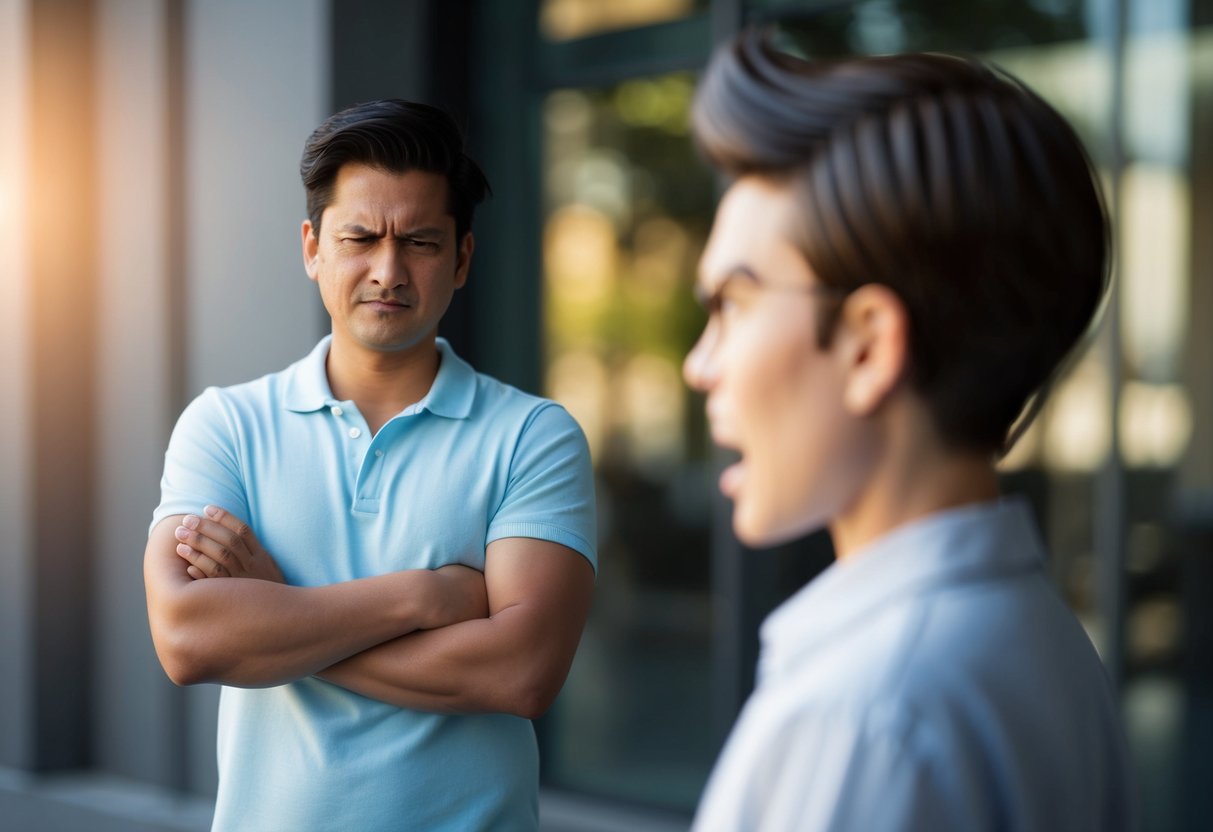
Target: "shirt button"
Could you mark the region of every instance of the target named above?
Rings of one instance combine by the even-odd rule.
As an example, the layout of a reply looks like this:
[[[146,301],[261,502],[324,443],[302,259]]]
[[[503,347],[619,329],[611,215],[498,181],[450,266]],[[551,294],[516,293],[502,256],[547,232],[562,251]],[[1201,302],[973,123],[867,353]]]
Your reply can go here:
[[[350,438],[355,439],[359,438],[361,435],[361,430],[356,427],[349,429],[348,434]]]
[[[339,417],[343,415],[343,409],[338,406],[334,406],[330,408],[333,416]]]
[[[384,454],[383,450],[380,449],[375,451],[375,455],[377,458],[381,458]]]

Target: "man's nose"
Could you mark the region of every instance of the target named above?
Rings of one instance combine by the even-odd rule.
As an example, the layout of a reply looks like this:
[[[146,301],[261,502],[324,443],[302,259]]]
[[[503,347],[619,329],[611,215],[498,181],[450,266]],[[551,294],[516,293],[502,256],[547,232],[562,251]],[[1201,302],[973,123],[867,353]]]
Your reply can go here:
[[[378,247],[373,260],[371,276],[374,282],[386,289],[391,289],[409,284],[409,270],[403,247],[398,241],[388,238],[381,241]]]

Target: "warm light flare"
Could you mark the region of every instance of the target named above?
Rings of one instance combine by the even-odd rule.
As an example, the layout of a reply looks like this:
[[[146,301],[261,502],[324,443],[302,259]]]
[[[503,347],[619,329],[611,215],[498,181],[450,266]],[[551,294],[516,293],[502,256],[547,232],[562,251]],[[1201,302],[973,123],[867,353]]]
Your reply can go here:
[[[8,224],[14,221],[17,212],[16,209],[17,198],[16,189],[13,183],[6,177],[0,179],[0,224]]]

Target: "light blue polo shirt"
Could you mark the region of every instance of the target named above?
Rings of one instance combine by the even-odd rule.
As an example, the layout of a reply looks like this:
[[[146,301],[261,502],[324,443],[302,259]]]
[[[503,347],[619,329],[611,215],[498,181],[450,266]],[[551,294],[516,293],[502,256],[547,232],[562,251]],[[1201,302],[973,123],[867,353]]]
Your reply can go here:
[[[245,384],[206,390],[185,409],[170,439],[154,525],[166,516],[200,512],[207,503],[221,506],[247,520],[293,586],[323,585],[400,570],[460,563],[483,570],[487,544],[508,536],[557,541],[583,555],[596,568],[594,493],[588,446],[578,425],[562,407],[477,373],[440,338],[441,367],[428,395],[387,422],[373,437],[354,403],[334,399],[324,370],[331,337],[324,338],[308,356],[285,370]],[[222,688],[218,739],[219,785],[214,830],[314,830],[534,830],[537,826],[538,754],[531,722],[503,714],[449,716],[399,709],[314,678],[266,689]]]

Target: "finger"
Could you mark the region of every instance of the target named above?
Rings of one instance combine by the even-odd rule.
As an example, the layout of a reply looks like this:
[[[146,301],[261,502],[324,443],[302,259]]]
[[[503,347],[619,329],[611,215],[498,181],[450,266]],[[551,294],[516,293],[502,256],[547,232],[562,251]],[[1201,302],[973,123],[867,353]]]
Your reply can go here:
[[[192,521],[197,525],[198,517],[187,516],[183,520],[183,525],[177,527],[174,534],[180,543],[185,544],[225,569],[225,574],[229,574],[229,570],[234,569],[242,563],[232,548],[204,533],[200,529],[191,528],[186,525]]]
[[[221,525],[229,532],[242,539],[247,539],[249,529],[248,525],[239,518],[224,509],[214,506],[208,505],[204,507],[204,512],[209,519]]]
[[[192,578],[209,577],[226,577],[230,574],[222,565],[207,555],[184,543],[179,543],[176,548],[176,553],[189,564],[187,571]]]
[[[182,525],[228,550],[237,556],[250,553],[250,549],[245,538],[241,534],[222,523],[193,515],[186,515],[182,520]]]

